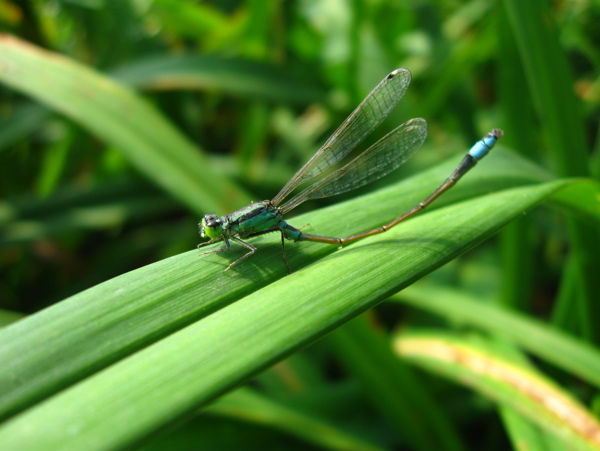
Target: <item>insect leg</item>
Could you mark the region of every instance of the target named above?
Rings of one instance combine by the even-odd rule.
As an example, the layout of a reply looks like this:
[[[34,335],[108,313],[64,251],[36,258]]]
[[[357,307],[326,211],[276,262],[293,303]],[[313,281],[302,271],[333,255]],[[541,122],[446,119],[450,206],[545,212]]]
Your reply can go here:
[[[283,259],[287,267],[290,274],[293,272],[288,262],[286,257],[285,246],[285,241],[286,235],[283,227],[277,226],[279,227],[275,227],[248,235],[248,237],[254,237],[273,232],[279,231],[281,234],[282,249]],[[289,228],[290,226],[286,224],[284,227]],[[289,236],[288,239],[292,239]]]
[[[231,247],[230,243],[226,237],[222,237],[226,245],[226,248],[223,248],[204,252],[199,255],[201,255],[214,253],[218,253],[230,250],[232,248]],[[204,245],[211,244],[221,239],[221,237],[217,238],[215,238],[210,240],[206,242],[201,243],[197,245],[197,249]]]
[[[236,237],[231,237],[232,240],[234,240],[249,249],[250,249],[250,251],[229,265],[224,271],[225,272],[227,271],[237,264],[251,255],[256,252],[257,248],[254,246]]]

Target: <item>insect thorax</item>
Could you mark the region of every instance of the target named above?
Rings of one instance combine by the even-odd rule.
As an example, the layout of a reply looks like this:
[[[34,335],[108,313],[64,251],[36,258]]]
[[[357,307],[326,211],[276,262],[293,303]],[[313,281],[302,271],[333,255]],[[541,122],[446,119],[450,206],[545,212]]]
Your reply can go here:
[[[260,232],[276,227],[283,218],[278,208],[269,201],[260,201],[252,204],[225,217],[230,235],[236,234],[242,238]]]

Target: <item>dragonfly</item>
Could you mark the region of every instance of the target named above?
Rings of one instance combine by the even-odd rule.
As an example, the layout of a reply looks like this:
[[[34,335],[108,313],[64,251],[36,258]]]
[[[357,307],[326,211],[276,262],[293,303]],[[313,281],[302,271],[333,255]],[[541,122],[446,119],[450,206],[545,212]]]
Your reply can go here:
[[[338,168],[343,160],[385,119],[404,95],[411,80],[409,69],[399,68],[387,75],[366,97],[325,143],[289,181],[273,199],[257,202],[227,215],[220,217],[215,214],[205,214],[199,225],[200,236],[210,239],[197,247],[223,240],[226,247],[204,252],[200,255],[230,251],[232,240],[246,248],[248,252],[226,267],[227,271],[256,252],[258,248],[244,240],[273,232],[281,233],[283,260],[291,273],[285,251],[285,240],[298,241],[311,241],[341,246],[364,238],[382,233],[420,212],[453,186],[489,152],[503,133],[500,129],[494,129],[474,145],[449,177],[423,201],[385,225],[343,238],[323,236],[306,233],[285,222],[284,216],[298,206],[309,200],[334,196],[360,187],[383,177],[396,169],[408,160],[421,146],[427,135],[427,124],[424,118],[414,118],[400,125],[346,164]],[[317,180],[283,203],[298,187],[316,178]]]

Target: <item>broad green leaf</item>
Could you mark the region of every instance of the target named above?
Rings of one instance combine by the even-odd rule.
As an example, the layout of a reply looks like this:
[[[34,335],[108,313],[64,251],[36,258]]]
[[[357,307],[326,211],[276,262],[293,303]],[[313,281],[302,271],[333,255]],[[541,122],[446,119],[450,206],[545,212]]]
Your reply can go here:
[[[116,278],[0,331],[0,341],[13,340],[2,361],[13,363],[3,369],[2,386],[8,389],[1,399],[19,409],[89,374],[119,357],[119,361],[7,421],[0,429],[0,447],[33,449],[42,445],[47,449],[64,448],[67,433],[70,447],[92,449],[127,446],[216,398],[248,378],[386,298],[495,233],[503,225],[570,182],[558,181],[506,190],[433,211],[382,234],[353,244],[260,289],[275,271],[282,276],[282,269],[267,269],[278,261],[266,252],[235,271],[223,274],[219,256],[198,256],[195,250]],[[149,327],[145,341],[174,332],[154,344],[127,356],[139,347],[139,328]],[[32,344],[44,338],[49,348],[70,350],[66,355],[48,354]],[[79,341],[68,330],[94,328],[98,331]],[[327,217],[336,217],[340,209],[347,208],[350,202],[327,209]],[[113,346],[110,355],[102,354],[103,346]],[[314,252],[314,246],[305,247],[307,254]],[[298,265],[299,258],[292,258],[289,263]],[[55,372],[63,374],[53,381]],[[177,328],[202,317],[186,327]],[[78,358],[88,362],[83,366]]]
[[[489,332],[506,337],[523,349],[558,366],[563,370],[575,374],[600,388],[600,351],[588,343],[565,333],[547,324],[518,312],[508,310],[497,305],[486,304],[474,299],[470,299],[463,293],[458,293],[449,289],[437,289],[433,287],[413,286],[393,298],[401,302],[407,303],[415,307],[428,310],[465,324],[475,325]],[[563,189],[569,190],[571,186]]]
[[[282,260],[280,237],[271,235],[254,241],[259,248],[257,253],[227,273],[221,273],[229,262],[243,251],[239,246],[228,253],[203,255],[197,250],[167,259],[115,278],[28,318],[0,340],[12,343],[10,348],[0,348],[0,360],[11,362],[0,369],[10,383],[0,385],[0,419],[9,416],[69,385],[240,298],[284,276],[287,272]],[[293,219],[292,224],[303,225],[310,231],[342,236],[377,226],[415,205],[429,194],[450,172],[456,163],[448,162],[396,186]],[[546,176],[527,162],[498,150],[494,155],[493,164],[481,164],[453,190],[437,201],[436,207],[487,191],[531,183]],[[287,243],[287,253],[290,264],[296,270],[335,251],[335,246],[307,243]],[[10,375],[17,374],[28,380],[28,384],[21,384]],[[401,233],[410,221],[393,230]]]
[[[236,203],[250,200],[241,190],[212,171],[200,152],[147,102],[134,92],[97,72],[65,57],[43,50],[9,35],[0,35],[0,81],[14,89],[30,96],[76,121],[121,151],[141,172],[180,200],[194,212],[231,210]]]
[[[448,334],[420,332],[397,337],[393,345],[397,353],[417,364],[472,388],[502,405],[510,406],[553,435],[578,450],[600,450],[600,423],[591,413],[569,394],[537,371],[509,360],[504,356],[484,347]]]

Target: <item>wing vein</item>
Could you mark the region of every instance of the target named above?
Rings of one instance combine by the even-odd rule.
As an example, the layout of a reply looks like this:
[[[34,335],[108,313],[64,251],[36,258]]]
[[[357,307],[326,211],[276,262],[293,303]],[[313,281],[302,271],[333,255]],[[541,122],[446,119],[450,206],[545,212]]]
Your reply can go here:
[[[405,94],[411,79],[411,74],[406,68],[400,68],[392,72],[377,85],[304,166],[293,176],[272,201],[273,205],[278,205],[286,198],[300,185],[322,174],[345,157],[388,116],[390,112]]]

